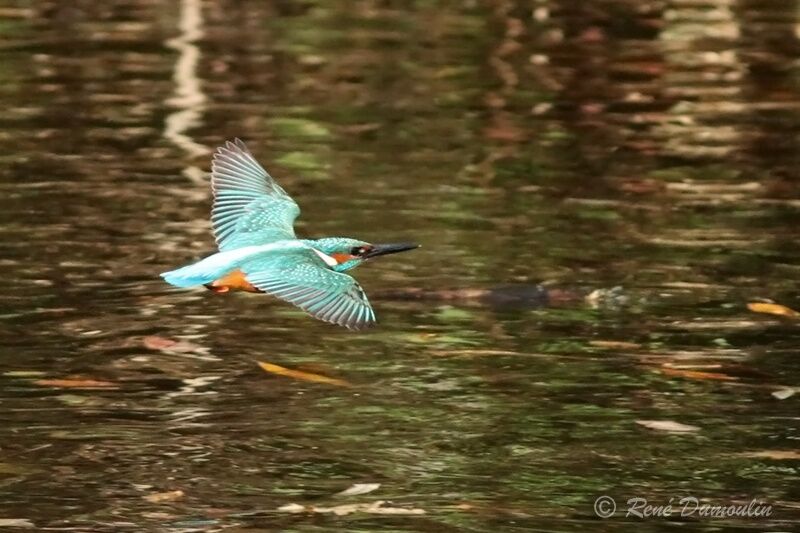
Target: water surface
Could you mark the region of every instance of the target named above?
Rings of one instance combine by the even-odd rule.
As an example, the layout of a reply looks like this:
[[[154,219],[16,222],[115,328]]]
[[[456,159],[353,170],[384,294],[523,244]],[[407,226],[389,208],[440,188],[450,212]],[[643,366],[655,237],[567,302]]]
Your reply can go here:
[[[797,308],[800,125],[798,7],[794,1],[592,2],[340,2],[22,2],[0,1],[0,261],[6,281],[0,305],[0,519],[25,519],[42,531],[506,531],[791,530],[798,524],[798,396],[776,398],[798,383],[796,321],[747,311],[746,303],[763,297]],[[212,149],[235,135],[242,138],[303,207],[297,233],[311,237],[342,234],[376,242],[414,239],[422,249],[375,261],[355,272],[376,309],[380,326],[361,334],[307,319],[301,312],[267,297],[174,290],[157,274],[212,252],[207,173]],[[663,504],[688,495],[716,505],[763,500],[774,506],[770,518],[598,519],[591,504],[602,494]],[[256,360],[345,380],[349,388],[265,373]],[[382,500],[384,507],[425,514],[323,513],[316,510]],[[381,483],[378,490],[358,496],[335,496],[355,483]],[[694,426],[683,432],[657,430],[636,422],[657,420]],[[558,297],[542,306],[538,283]],[[513,305],[496,294],[530,295]]]

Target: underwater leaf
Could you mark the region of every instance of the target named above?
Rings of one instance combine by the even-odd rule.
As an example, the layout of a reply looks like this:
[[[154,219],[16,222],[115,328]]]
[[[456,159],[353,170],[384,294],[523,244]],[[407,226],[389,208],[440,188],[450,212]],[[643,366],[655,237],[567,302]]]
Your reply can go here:
[[[263,362],[256,362],[264,371],[275,374],[300,380],[344,387],[351,387],[353,384],[341,379],[328,377],[323,375],[285,368],[271,363]]]
[[[279,507],[277,511],[281,512],[296,513],[306,512],[306,507],[302,505],[294,503],[290,503]]]
[[[64,388],[89,389],[115,389],[119,387],[112,382],[89,379],[73,378],[67,378],[63,379],[44,379],[32,381],[34,384],[45,387]]]
[[[19,371],[11,371],[3,372],[1,376],[12,378],[31,378],[35,377],[44,376],[46,373],[39,371],[17,370]]]
[[[96,397],[82,394],[60,394],[55,397],[60,403],[73,407],[95,406],[100,405],[104,402]]]
[[[371,514],[392,515],[421,515],[426,513],[423,509],[415,508],[405,508],[384,506],[385,501],[377,501],[372,503],[345,504],[331,507],[303,506],[299,504],[292,503],[281,506],[277,510],[281,512],[296,513],[308,512],[308,513],[331,514],[338,516],[343,516],[358,512]]]
[[[175,501],[183,498],[185,494],[182,490],[177,490],[173,491],[170,491],[150,494],[143,497],[145,500],[151,503],[158,503]]]
[[[796,460],[800,459],[800,451],[796,450],[760,450],[762,451],[747,452],[740,455],[744,457],[757,458],[780,460]]]
[[[634,349],[638,349],[642,348],[642,345],[637,343],[623,341],[603,340],[593,340],[588,343],[591,346],[606,349],[618,349],[623,350]]]
[[[699,427],[668,420],[635,420],[636,423],[650,429],[669,432],[677,432],[681,433],[699,431]]]
[[[156,350],[161,350],[169,348],[175,345],[178,342],[170,339],[158,336],[148,336],[143,339],[143,343],[146,348]]]
[[[772,392],[771,395],[777,399],[782,400],[787,399],[794,395],[797,391],[797,389],[790,387],[785,387]]]
[[[28,519],[6,518],[0,518],[0,527],[5,528],[34,528],[35,524]]]
[[[429,355],[440,356],[454,356],[461,357],[484,356],[498,356],[502,355],[521,356],[531,356],[530,354],[526,354],[519,352],[507,350],[485,349],[433,349],[428,351]]]
[[[391,515],[419,515],[426,514],[425,510],[418,508],[410,508],[388,507],[383,506],[384,501],[378,501],[361,510],[364,512],[372,514]]]
[[[141,516],[152,520],[161,520],[159,521],[173,520],[177,518],[177,515],[171,513],[159,512],[145,512],[140,514]]]
[[[757,302],[751,302],[747,304],[747,308],[751,311],[761,313],[783,316],[792,318],[796,318],[800,317],[800,313],[792,309],[782,305],[773,303]]]
[[[208,349],[199,345],[183,340],[175,340],[155,335],[145,337],[144,336],[143,343],[146,348],[175,354],[182,353],[207,353]]]
[[[662,373],[667,375],[687,378],[692,379],[704,379],[713,380],[734,381],[739,379],[736,377],[721,373],[710,372],[680,369],[665,366],[660,369]]]
[[[666,184],[663,181],[649,178],[628,178],[619,180],[618,187],[620,191],[632,194],[651,194],[664,192],[667,188]]]
[[[354,484],[347,489],[336,494],[338,496],[353,496],[366,494],[373,491],[377,490],[381,485],[380,483],[364,483],[362,484],[358,483]]]

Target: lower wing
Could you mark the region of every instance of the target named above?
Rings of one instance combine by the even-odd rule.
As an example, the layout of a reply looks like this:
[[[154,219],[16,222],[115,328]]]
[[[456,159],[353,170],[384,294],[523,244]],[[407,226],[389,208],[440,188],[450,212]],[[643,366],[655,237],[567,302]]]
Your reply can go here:
[[[260,290],[273,295],[297,306],[318,319],[356,330],[368,327],[374,323],[376,318],[365,293],[355,279],[348,275],[331,270],[310,247],[280,252],[271,252],[244,262],[241,267],[246,276],[247,281]]]

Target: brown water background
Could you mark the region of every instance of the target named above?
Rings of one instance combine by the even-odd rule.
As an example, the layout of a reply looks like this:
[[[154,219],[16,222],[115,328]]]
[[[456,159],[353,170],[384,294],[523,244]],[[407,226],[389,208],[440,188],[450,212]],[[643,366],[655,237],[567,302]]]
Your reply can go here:
[[[0,5],[0,323],[0,522],[43,531],[790,531],[800,524],[798,395],[780,399],[800,382],[797,321],[749,312],[745,304],[760,297],[800,307],[798,233],[800,205],[800,7],[794,0],[406,1],[2,1]],[[354,273],[370,295],[380,326],[363,334],[315,321],[269,297],[174,290],[157,274],[210,253],[208,166],[213,147],[240,136],[303,208],[297,232],[304,236],[353,236],[369,241],[417,240],[421,250],[372,262]],[[597,518],[591,504],[602,494],[664,505],[685,496],[725,505],[760,499],[774,507],[769,518]],[[570,296],[550,305],[510,305],[473,298],[477,291],[510,285],[516,294],[541,282]],[[339,387],[264,373],[255,360],[346,380],[354,386]],[[319,509],[380,500],[390,509],[420,509],[425,514],[324,513]],[[653,430],[636,421],[674,421],[695,427],[685,432]],[[379,490],[358,496],[335,495],[355,483],[381,483]],[[290,503],[307,507],[299,514],[278,510]],[[412,289],[423,292],[421,300],[397,297]]]

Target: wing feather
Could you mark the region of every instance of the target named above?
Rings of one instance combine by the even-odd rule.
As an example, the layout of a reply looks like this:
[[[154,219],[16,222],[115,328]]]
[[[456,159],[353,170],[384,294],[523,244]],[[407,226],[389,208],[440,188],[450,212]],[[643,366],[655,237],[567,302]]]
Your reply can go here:
[[[375,315],[363,290],[354,278],[348,275],[331,270],[310,247],[300,249],[272,252],[244,263],[241,268],[245,272],[247,280],[260,290],[296,305],[316,318],[355,330],[362,329],[375,322]]]
[[[212,163],[212,189],[214,196],[211,220],[218,247],[223,251],[254,245],[265,244],[276,241],[295,238],[293,224],[300,211],[298,206],[255,159],[241,140],[237,139],[218,148]]]

